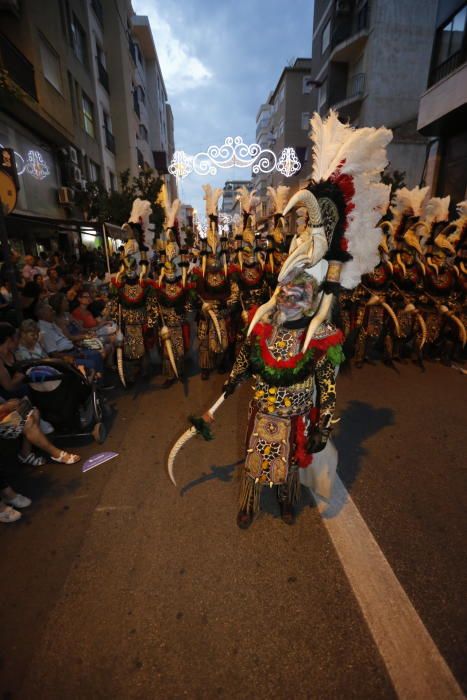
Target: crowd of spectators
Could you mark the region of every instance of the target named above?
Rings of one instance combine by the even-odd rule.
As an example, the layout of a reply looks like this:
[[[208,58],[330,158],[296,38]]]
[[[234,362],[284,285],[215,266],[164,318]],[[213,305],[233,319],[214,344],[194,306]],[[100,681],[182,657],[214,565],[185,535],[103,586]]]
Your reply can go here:
[[[33,401],[23,363],[50,358],[57,358],[73,365],[91,382],[109,389],[109,370],[113,370],[115,326],[105,315],[110,278],[106,268],[105,259],[100,253],[87,250],[83,245],[79,256],[66,258],[59,252],[41,252],[39,256],[21,256],[14,250],[9,251],[10,263],[1,262],[0,275],[0,455],[5,441],[14,441],[17,462],[36,467],[41,466],[50,460],[65,464],[73,464],[81,458],[77,455],[60,449],[52,443],[54,426],[42,419]],[[21,509],[30,505],[30,498],[15,492],[7,480],[7,469],[0,456],[0,522],[9,523],[21,518]],[[17,290],[20,313],[15,302],[12,286],[12,276]],[[118,259],[117,254],[113,261],[114,266]]]

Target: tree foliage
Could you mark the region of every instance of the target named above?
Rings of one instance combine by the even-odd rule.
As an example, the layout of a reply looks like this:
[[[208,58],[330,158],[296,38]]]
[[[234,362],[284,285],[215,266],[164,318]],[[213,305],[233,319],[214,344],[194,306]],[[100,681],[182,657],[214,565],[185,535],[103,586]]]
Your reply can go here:
[[[88,182],[87,189],[75,192],[75,204],[82,211],[85,218],[103,223],[107,222],[120,226],[129,219],[133,201],[138,197],[151,202],[152,212],[150,220],[154,225],[156,238],[162,230],[164,219],[164,211],[162,206],[155,202],[163,184],[162,179],[155,175],[154,171],[148,168],[141,171],[137,177],[131,177],[129,168],[118,175],[120,187],[118,191],[108,191],[101,182]]]

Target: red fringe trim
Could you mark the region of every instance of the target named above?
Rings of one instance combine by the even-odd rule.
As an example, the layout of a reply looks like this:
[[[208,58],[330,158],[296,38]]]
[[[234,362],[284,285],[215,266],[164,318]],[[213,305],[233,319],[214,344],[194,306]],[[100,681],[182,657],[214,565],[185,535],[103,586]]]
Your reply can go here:
[[[304,353],[302,352],[287,360],[276,360],[271,353],[267,345],[267,341],[271,335],[272,327],[270,324],[266,324],[258,323],[252,332],[257,336],[260,346],[262,358],[269,367],[278,368],[294,368],[299,361],[303,359]],[[312,339],[308,345],[307,350],[313,348],[325,353],[328,348],[344,343],[344,336],[342,331],[338,330],[335,333],[322,339]]]
[[[295,446],[294,459],[300,468],[306,468],[312,463],[313,456],[306,451],[306,446],[305,425],[303,417],[299,416],[296,423],[295,442]]]

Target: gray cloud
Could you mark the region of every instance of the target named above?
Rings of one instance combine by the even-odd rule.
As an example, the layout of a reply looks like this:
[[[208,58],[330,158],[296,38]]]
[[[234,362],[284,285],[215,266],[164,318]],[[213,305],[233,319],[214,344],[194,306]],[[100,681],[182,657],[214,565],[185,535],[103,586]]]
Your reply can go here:
[[[311,55],[313,0],[223,0],[132,0],[136,13],[149,16],[162,69],[174,115],[176,148],[191,154],[204,150],[211,144],[221,145],[226,137],[239,135],[248,143],[255,141],[255,121],[257,110],[274,88],[283,68],[292,58]],[[180,185],[180,197],[203,212],[201,184],[208,179],[191,174]],[[226,179],[244,179],[250,177],[250,171],[234,168],[209,179],[213,186],[222,186]]]

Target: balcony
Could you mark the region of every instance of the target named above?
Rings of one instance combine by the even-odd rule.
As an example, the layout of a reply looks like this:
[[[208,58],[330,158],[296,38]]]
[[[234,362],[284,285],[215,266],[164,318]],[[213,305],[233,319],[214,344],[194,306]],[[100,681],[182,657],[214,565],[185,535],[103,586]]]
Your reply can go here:
[[[134,111],[138,117],[140,120],[141,118],[141,114],[140,107],[137,90],[135,89],[133,92],[133,103]]]
[[[34,71],[34,67],[18,49],[4,36],[0,34],[0,67],[7,71],[11,79],[25,92],[37,102],[37,94],[35,84]]]
[[[104,87],[108,94],[110,94],[109,85],[109,79],[108,74],[105,68],[98,58],[96,56],[97,60],[98,76],[100,84]]]
[[[136,67],[137,60],[136,57],[136,45],[131,38],[130,36],[129,38],[129,51],[133,61]]]
[[[336,19],[331,38],[331,51],[329,59],[331,61],[348,63],[357,58],[363,49],[367,40],[369,32],[369,7],[368,2],[350,20],[346,18],[340,22]]]
[[[114,155],[116,151],[115,143],[115,139],[114,135],[110,132],[108,128],[104,126],[105,145]]]
[[[339,112],[341,117],[350,119],[351,122],[357,117],[361,102],[363,101],[365,94],[365,73],[357,73],[348,80],[345,96],[337,101],[335,100],[328,106]]]
[[[452,73],[466,61],[466,53],[462,49],[453,54],[445,61],[432,69],[429,79],[428,87],[431,87],[445,78]]]

